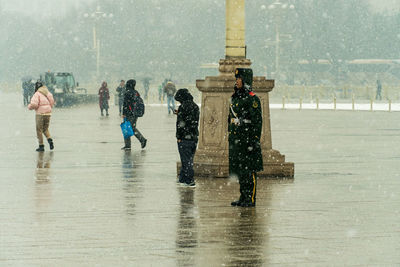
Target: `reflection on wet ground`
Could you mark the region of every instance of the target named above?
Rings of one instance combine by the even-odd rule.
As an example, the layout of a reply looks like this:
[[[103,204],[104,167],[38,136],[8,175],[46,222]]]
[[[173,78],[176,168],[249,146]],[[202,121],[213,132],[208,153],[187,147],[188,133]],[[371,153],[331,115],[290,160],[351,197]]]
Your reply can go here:
[[[125,152],[120,150],[123,144],[116,107],[108,118],[99,116],[97,105],[78,106],[72,109],[55,109],[50,128],[56,147],[53,152],[36,153],[34,114],[17,105],[20,96],[0,97],[1,116],[0,149],[0,265],[30,266],[34,265],[55,266],[95,265],[140,266],[259,266],[282,265],[297,266],[400,265],[400,233],[400,177],[397,166],[400,137],[393,134],[400,131],[396,114],[373,112],[293,111],[273,110],[271,115],[274,147],[286,155],[287,159],[296,163],[295,180],[258,180],[257,208],[230,207],[230,202],[238,197],[238,183],[233,179],[197,179],[197,188],[181,188],[176,182],[176,163],[178,156],[175,139],[175,116],[169,116],[163,107],[148,107],[144,118],[139,119],[138,127],[149,141],[146,149],[142,152],[137,141],[133,141],[133,151]]]
[[[53,158],[53,151],[52,151],[48,153],[42,152],[37,153],[37,163],[35,175],[37,184],[38,183],[47,182],[50,180],[50,172],[51,162]]]

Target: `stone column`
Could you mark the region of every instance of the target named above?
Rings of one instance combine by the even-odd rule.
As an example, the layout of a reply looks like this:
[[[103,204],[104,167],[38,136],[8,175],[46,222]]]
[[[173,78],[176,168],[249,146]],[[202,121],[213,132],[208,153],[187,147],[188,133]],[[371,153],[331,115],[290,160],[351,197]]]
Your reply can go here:
[[[225,52],[226,58],[246,58],[245,33],[245,0],[226,0],[226,41]]]
[[[206,77],[205,80],[196,80],[196,87],[202,92],[202,96],[200,120],[200,132],[198,148],[195,156],[194,163],[195,176],[216,177],[228,177],[229,173],[228,146],[228,117],[230,100],[233,90],[235,82],[234,71],[237,67],[249,68],[251,64],[250,60],[245,58],[245,9],[244,0],[226,0],[226,58],[219,61],[219,76],[211,77]],[[292,178],[294,175],[294,164],[285,162],[285,156],[272,149],[269,102],[269,92],[274,88],[274,80],[268,80],[264,77],[253,77],[253,89],[260,99],[262,104],[263,120],[263,125],[261,138],[261,142],[264,165],[264,171],[259,173],[259,177],[285,177]]]

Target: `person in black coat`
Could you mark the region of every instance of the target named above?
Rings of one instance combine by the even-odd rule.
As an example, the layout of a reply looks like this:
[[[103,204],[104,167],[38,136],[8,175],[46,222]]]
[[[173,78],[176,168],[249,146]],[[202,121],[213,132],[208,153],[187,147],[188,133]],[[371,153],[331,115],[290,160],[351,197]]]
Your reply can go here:
[[[193,101],[193,97],[186,88],[179,89],[175,95],[175,100],[181,103],[177,111],[173,112],[177,115],[176,130],[176,135],[178,147],[182,165],[179,175],[179,182],[185,185],[193,187],[195,186],[194,178],[193,161],[197,146],[199,132],[198,130],[199,114],[200,114],[198,105]]]
[[[136,103],[137,103],[140,96],[139,92],[135,89],[136,81],[132,79],[127,81],[126,85],[126,89],[124,97],[123,110],[123,118],[125,118],[131,122],[132,128],[134,132],[134,136],[140,141],[142,150],[146,145],[147,141],[136,127],[137,120],[138,118],[136,109],[137,109]],[[129,136],[128,138],[124,139],[126,145],[120,149],[127,150],[131,150],[131,141]]]

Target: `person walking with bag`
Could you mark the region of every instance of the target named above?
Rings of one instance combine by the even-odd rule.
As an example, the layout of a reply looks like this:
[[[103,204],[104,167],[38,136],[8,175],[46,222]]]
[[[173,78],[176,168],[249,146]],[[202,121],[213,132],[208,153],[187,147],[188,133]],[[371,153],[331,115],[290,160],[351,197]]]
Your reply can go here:
[[[133,79],[127,81],[126,86],[126,90],[124,98],[123,109],[123,118],[131,122],[132,128],[134,132],[134,136],[140,141],[142,150],[146,146],[147,140],[140,132],[136,127],[137,121],[139,117],[143,116],[144,112],[144,107],[143,100],[140,96],[139,92],[136,89],[135,91],[136,81]],[[127,137],[129,138],[124,138],[125,146],[120,149],[124,150],[131,150],[131,137]]]
[[[100,88],[98,93],[99,97],[99,104],[101,112],[101,116],[104,116],[103,111],[104,108],[106,111],[106,116],[109,116],[108,110],[109,108],[108,100],[110,99],[109,90],[107,87],[107,83],[104,81],[102,84],[101,88]]]
[[[177,111],[173,111],[177,115],[176,130],[176,135],[179,153],[181,160],[181,169],[179,175],[179,182],[186,186],[195,187],[193,164],[193,161],[197,146],[199,132],[198,130],[199,114],[200,114],[198,105],[193,101],[193,97],[187,89],[183,88],[178,90],[175,96],[175,100],[181,103]]]
[[[50,120],[51,116],[52,108],[54,105],[54,100],[53,96],[48,89],[41,81],[37,81],[35,85],[35,92],[31,99],[30,103],[27,109],[36,111],[36,129],[39,146],[35,151],[42,152],[45,150],[44,149],[43,134],[46,137],[50,147],[50,151],[54,149],[54,144],[49,131]]]

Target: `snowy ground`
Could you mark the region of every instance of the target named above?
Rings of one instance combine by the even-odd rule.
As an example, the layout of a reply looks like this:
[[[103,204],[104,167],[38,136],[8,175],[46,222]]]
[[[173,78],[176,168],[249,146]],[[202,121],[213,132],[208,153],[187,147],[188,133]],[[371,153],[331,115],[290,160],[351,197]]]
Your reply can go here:
[[[176,185],[176,163],[178,156],[175,140],[175,116],[168,116],[165,107],[148,105],[145,116],[138,121],[139,128],[149,141],[146,150],[140,151],[138,142],[134,141],[134,149],[128,154],[119,149],[123,146],[116,106],[112,106],[110,118],[100,117],[98,105],[86,105],[68,109],[55,109],[50,128],[56,147],[54,152],[36,153],[34,113],[22,108],[20,95],[2,93],[0,97],[1,124],[0,141],[0,265],[29,266],[77,266],[81,265],[126,266],[262,266],[280,265],[299,266],[400,265],[400,182],[399,161],[400,127],[397,113],[314,110],[291,110],[271,109],[271,118],[273,146],[286,156],[287,161],[295,162],[295,180],[258,180],[257,207],[253,209],[233,208],[229,203],[238,197],[238,183],[231,179],[197,179],[197,187],[193,189],[182,188]]]

